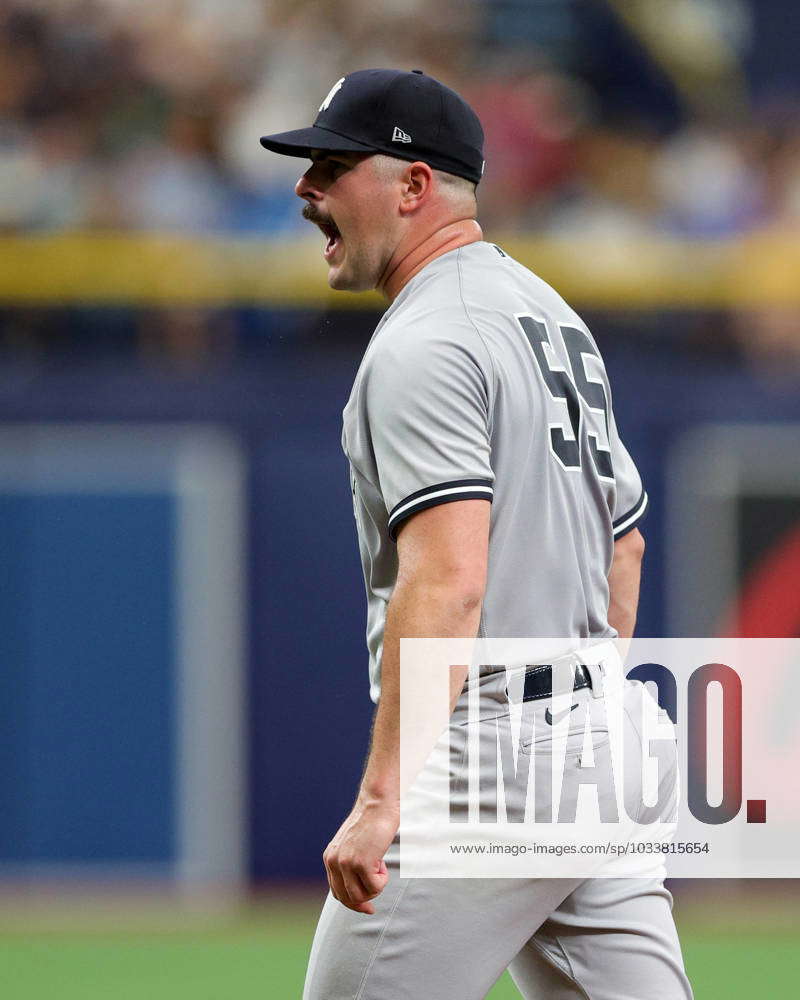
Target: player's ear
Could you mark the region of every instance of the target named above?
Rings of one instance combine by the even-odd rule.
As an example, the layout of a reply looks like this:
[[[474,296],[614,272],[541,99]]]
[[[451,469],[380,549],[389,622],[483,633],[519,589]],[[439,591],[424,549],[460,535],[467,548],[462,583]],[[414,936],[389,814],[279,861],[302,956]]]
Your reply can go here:
[[[407,165],[402,174],[402,188],[400,208],[401,213],[407,214],[416,210],[427,198],[432,188],[433,173],[428,164],[416,161]]]

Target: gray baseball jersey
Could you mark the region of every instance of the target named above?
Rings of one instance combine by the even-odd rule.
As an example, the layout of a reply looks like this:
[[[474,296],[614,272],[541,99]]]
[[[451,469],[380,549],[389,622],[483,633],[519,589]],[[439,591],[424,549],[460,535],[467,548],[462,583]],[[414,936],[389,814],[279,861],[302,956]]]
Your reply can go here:
[[[366,349],[343,415],[343,447],[350,463],[354,510],[368,600],[367,640],[370,658],[370,694],[378,701],[385,612],[397,577],[396,534],[409,517],[430,506],[460,499],[483,498],[492,502],[488,577],[478,634],[491,637],[572,637],[597,641],[617,634],[607,622],[608,582],[614,539],[635,527],[648,501],[638,473],[616,430],[607,374],[595,342],[582,320],[552,288],[493,244],[478,242],[445,254],[428,265],[407,284],[383,316]]]

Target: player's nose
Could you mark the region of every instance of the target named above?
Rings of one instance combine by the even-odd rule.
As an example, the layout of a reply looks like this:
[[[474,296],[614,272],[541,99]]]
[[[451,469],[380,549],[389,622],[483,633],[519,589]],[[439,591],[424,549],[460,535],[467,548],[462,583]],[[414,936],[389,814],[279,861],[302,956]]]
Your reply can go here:
[[[315,186],[309,176],[313,168],[313,164],[298,180],[295,186],[295,192],[297,196],[306,200],[311,201],[319,199],[321,195],[319,188]]]

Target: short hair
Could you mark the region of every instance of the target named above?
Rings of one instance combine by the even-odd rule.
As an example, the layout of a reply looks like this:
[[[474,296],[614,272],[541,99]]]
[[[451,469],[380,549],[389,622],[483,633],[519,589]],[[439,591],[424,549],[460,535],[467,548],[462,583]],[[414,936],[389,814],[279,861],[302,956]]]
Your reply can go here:
[[[474,210],[477,205],[476,183],[460,176],[437,169],[433,169],[433,173],[444,190],[446,196],[455,201],[468,200]],[[378,169],[384,177],[391,179],[398,175],[410,161],[384,154],[377,153],[372,158]]]
[[[477,198],[477,183],[466,178],[437,169],[434,171],[440,183],[446,187],[450,188],[457,192]]]

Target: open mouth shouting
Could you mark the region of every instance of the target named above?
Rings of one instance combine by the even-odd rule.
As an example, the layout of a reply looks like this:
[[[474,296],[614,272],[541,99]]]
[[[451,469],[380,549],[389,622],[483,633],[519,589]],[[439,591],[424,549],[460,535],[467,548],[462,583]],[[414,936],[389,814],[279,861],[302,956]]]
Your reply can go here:
[[[307,205],[302,214],[309,221],[317,225],[323,234],[326,240],[326,244],[323,252],[326,260],[330,262],[343,242],[341,234],[337,226],[331,218],[325,218],[319,214],[315,209]]]
[[[324,250],[324,256],[327,261],[331,261],[342,242],[342,238],[337,226],[331,219],[330,221],[317,223],[323,234],[326,238],[326,244]]]

